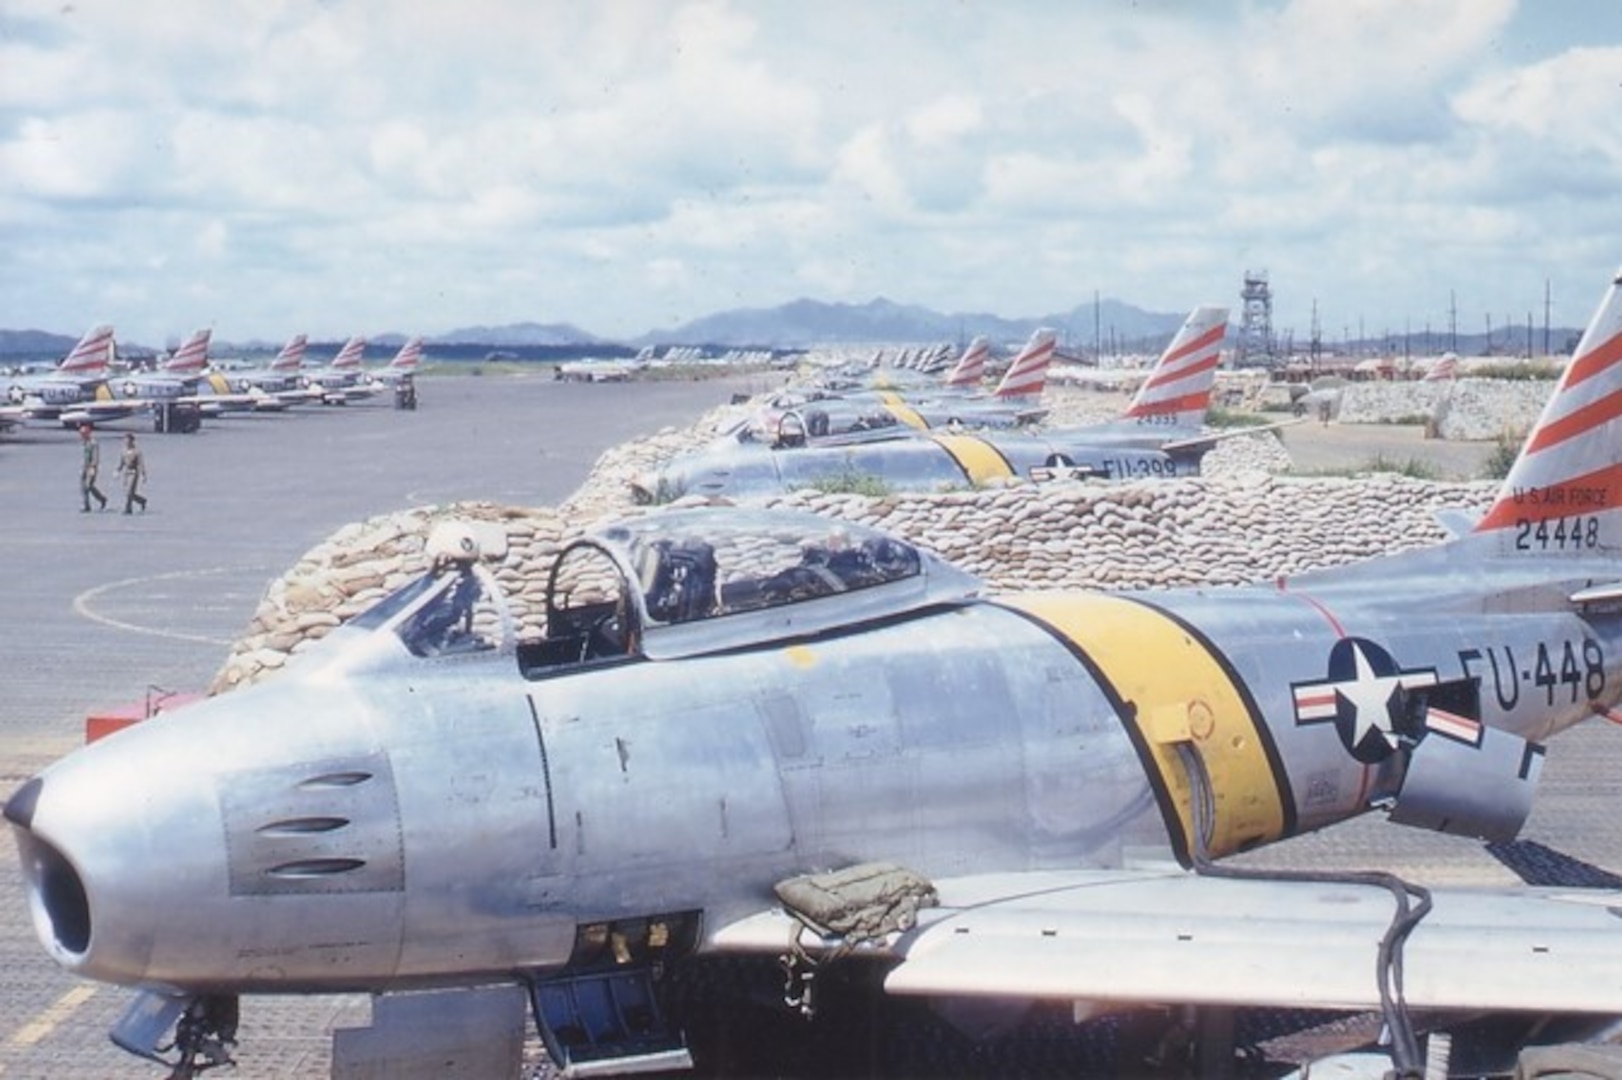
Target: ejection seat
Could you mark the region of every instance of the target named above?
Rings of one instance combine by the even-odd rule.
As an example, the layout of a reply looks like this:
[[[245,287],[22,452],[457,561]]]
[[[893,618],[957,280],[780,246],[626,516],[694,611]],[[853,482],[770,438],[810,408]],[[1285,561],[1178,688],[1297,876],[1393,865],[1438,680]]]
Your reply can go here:
[[[658,540],[652,545],[658,559],[651,584],[646,593],[646,603],[650,618],[665,624],[703,619],[715,613],[717,606],[716,590],[717,564],[713,546],[700,540]]]

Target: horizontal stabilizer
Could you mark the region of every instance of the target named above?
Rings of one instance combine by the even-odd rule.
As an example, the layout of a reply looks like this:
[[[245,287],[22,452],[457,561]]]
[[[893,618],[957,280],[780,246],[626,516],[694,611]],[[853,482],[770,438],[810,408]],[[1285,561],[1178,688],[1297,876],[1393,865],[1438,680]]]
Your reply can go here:
[[[1437,509],[1433,514],[1433,518],[1441,528],[1446,531],[1450,539],[1462,537],[1472,532],[1479,520],[1479,514],[1457,508]]]
[[[1613,581],[1586,587],[1570,595],[1570,602],[1580,607],[1597,606],[1622,602],[1622,581]]]
[[[1220,442],[1234,438],[1274,431],[1300,423],[1302,419],[1292,419],[1265,425],[1239,427],[1203,432],[1198,435],[1166,442],[1160,448],[1169,455],[1185,454],[1194,451],[1204,453]]]

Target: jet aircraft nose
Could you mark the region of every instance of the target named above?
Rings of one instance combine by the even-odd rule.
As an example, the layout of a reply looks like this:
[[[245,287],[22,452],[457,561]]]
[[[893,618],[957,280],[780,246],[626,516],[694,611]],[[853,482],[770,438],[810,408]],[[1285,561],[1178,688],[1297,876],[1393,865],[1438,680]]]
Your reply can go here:
[[[126,753],[111,756],[97,743],[27,781],[6,803],[3,816],[15,827],[28,904],[37,935],[50,955],[69,971],[123,984],[145,979],[160,927],[172,924],[173,899],[205,885],[206,863],[222,854],[219,817],[201,785],[143,751],[141,739],[118,739]]]
[[[2,815],[18,829],[17,839],[31,914],[38,935],[50,954],[61,964],[71,967],[84,957],[90,938],[90,913],[82,879],[73,865],[57,848],[33,832],[32,825],[44,786],[43,779],[36,776],[25,783],[6,803]]]
[[[311,679],[293,675],[187,706],[94,743],[53,764],[13,793],[2,812],[16,832],[26,891],[37,934],[58,964],[86,978],[196,992],[285,993],[367,990],[406,978],[422,985],[557,968],[571,956],[576,928],[553,849],[531,842],[551,807],[535,778],[544,768],[525,697],[472,693],[459,666],[439,680],[407,681],[396,692],[364,694],[322,669]],[[501,835],[513,842],[468,842]]]
[[[335,746],[325,741],[319,754],[262,698],[243,692],[187,707],[86,747],[31,778],[7,802],[3,815],[15,827],[27,896],[36,932],[50,955],[69,971],[106,982],[204,986],[224,969],[260,987],[296,982],[315,971],[341,978],[358,966],[393,964],[399,944],[388,928],[398,924],[397,880],[402,872],[392,781],[385,768],[334,762]],[[293,702],[319,728],[321,724],[308,698]]]

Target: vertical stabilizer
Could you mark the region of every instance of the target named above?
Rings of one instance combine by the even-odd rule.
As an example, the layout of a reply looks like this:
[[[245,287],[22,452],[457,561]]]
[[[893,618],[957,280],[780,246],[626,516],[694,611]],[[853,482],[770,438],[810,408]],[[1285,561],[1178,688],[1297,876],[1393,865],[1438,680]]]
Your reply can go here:
[[[1141,420],[1151,418],[1170,427],[1200,428],[1204,423],[1211,399],[1227,326],[1228,308],[1206,305],[1193,310],[1161,356],[1124,414],[1126,419]]]
[[[98,325],[85,334],[56,370],[62,374],[89,375],[106,372],[110,365],[114,349],[114,333],[112,325]]]
[[[330,363],[331,368],[341,370],[357,370],[361,368],[367,341],[364,336],[354,336],[349,339]]]
[[[1046,373],[1053,359],[1056,347],[1056,333],[1053,329],[1044,327],[1034,331],[1029,341],[1013,361],[995,391],[995,396],[999,398],[1032,396],[1041,394],[1045,390]]]
[[[173,374],[196,374],[202,372],[208,364],[211,329],[199,329],[163,364],[163,371]]]
[[[946,378],[945,385],[957,389],[972,390],[979,386],[984,376],[984,372],[990,349],[989,339],[984,336],[977,336],[971,341]]]
[[[1610,286],[1490,509],[1476,526],[1475,533],[1498,535],[1504,554],[1622,553],[1622,277],[1619,273]]]
[[[398,373],[406,373],[415,371],[420,364],[423,353],[423,341],[421,337],[413,337],[406,342],[387,366],[391,370]]]
[[[270,365],[270,370],[280,373],[298,371],[302,365],[302,361],[307,345],[307,335],[301,333],[295,335],[286,343]]]

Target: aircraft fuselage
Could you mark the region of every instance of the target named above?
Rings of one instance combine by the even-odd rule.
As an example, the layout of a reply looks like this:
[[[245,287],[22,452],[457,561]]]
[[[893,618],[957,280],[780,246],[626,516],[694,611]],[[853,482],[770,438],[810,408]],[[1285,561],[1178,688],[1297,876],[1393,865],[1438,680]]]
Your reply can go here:
[[[1262,588],[1108,596],[1058,592],[939,608],[797,640],[664,661],[628,658],[520,671],[511,650],[390,662],[371,670],[315,665],[155,720],[86,749],[31,781],[11,803],[41,934],[62,964],[93,979],[204,990],[290,992],[458,983],[565,969],[583,924],[677,913],[701,915],[706,933],[770,905],[772,884],[794,874],[886,858],[927,876],[1120,864],[1135,855],[1188,857],[1193,845],[1189,771],[1177,744],[1195,748],[1215,805],[1206,845],[1218,856],[1356,815],[1403,785],[1397,745],[1419,739],[1411,703],[1458,683],[1478,690],[1480,727],[1449,697],[1454,729],[1427,738],[1486,741],[1485,772],[1462,781],[1481,788],[1483,831],[1507,827],[1493,815],[1536,779],[1535,741],[1615,701],[1622,686],[1617,628],[1575,616],[1438,609],[1428,589],[1407,613],[1332,580],[1308,592]]]

